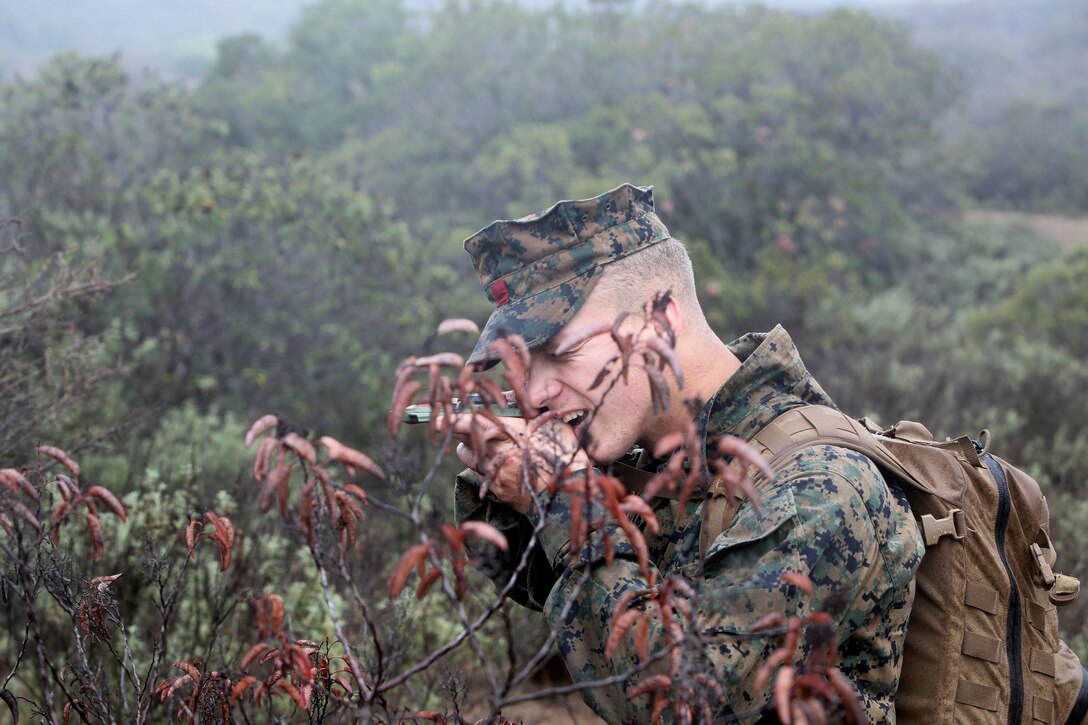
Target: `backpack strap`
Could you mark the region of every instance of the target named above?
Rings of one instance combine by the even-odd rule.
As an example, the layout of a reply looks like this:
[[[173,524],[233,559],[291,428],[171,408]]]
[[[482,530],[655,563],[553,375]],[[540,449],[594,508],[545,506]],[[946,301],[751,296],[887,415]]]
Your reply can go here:
[[[846,448],[863,454],[879,466],[916,487],[923,488],[912,473],[884,446],[864,424],[835,409],[825,406],[811,405],[790,409],[776,418],[758,433],[750,442],[768,461],[772,469],[776,469],[802,449],[818,445],[829,445]]]
[[[630,493],[642,495],[647,485],[657,472],[644,469],[642,466],[649,455],[645,450],[636,448],[633,452],[626,455],[610,464],[611,473],[622,481]],[[679,491],[659,490],[654,497],[678,500],[682,497]],[[689,498],[694,501],[704,498],[704,493],[696,491]]]
[[[828,445],[845,448],[862,454],[869,458],[886,474],[890,474],[907,486],[923,490],[927,489],[877,437],[879,428],[869,419],[859,421],[829,406],[805,405],[788,410],[775,418],[756,434],[749,442],[767,461],[772,470],[778,470],[799,451],[813,446]],[[692,495],[693,501],[706,496],[700,534],[700,552],[704,557],[712,542],[730,525],[740,503],[733,491],[714,480],[703,495]],[[923,514],[919,521],[927,546],[932,546],[945,536],[961,539],[966,535],[966,519],[961,509],[950,509],[945,517],[939,519],[930,514]],[[639,462],[634,457],[613,462],[613,473],[622,480],[632,492],[639,493],[654,474],[639,467]],[[915,441],[914,430],[904,429],[895,431],[896,437]],[[916,434],[919,441],[933,438],[920,426]],[[659,496],[676,499],[679,494],[662,491]]]
[[[860,422],[836,409],[818,405],[807,405],[791,409],[776,417],[755,435],[749,442],[768,462],[772,470],[778,470],[800,450],[819,445],[830,445],[858,452],[871,459],[884,473],[892,475],[910,488],[927,489],[874,435],[876,426],[869,420]],[[727,492],[718,492],[712,488],[708,493],[700,538],[701,551],[704,556],[708,547],[730,524],[737,507]],[[938,519],[927,513],[919,521],[927,546],[935,545],[943,535],[962,540],[966,534],[966,519],[961,509],[951,509],[944,518]]]

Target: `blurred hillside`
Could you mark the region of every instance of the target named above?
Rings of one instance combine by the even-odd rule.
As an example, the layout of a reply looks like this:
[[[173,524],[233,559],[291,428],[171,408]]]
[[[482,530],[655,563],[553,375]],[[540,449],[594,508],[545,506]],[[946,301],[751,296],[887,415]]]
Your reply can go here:
[[[1022,10],[1045,2],[919,7],[908,23],[854,9],[799,13],[771,8],[608,1],[546,12],[501,2],[450,2],[428,11],[398,0],[317,0],[299,12],[272,2],[250,15],[217,8],[183,22],[132,14],[134,26],[117,34],[161,45],[147,29],[167,24],[178,38],[239,22],[184,81],[131,69],[130,58],[63,52],[17,78],[6,55],[0,124],[0,466],[24,466],[38,441],[58,442],[80,454],[87,477],[137,501],[169,500],[165,519],[226,502],[238,528],[291,551],[258,511],[240,442],[243,422],[272,411],[316,435],[331,434],[389,462],[390,481],[373,486],[374,496],[400,497],[433,454],[419,435],[391,442],[384,425],[394,371],[405,355],[471,349],[469,338],[434,338],[436,324],[449,317],[485,318],[488,311],[460,242],[484,224],[632,182],[653,185],[661,218],[691,249],[708,318],[724,338],[783,323],[813,371],[844,410],[886,421],[921,419],[939,436],[992,432],[993,449],[1036,475],[1048,493],[1060,568],[1088,582],[1088,366],[1088,240],[1051,234],[1035,222],[1088,215],[1088,126],[1082,94],[1085,5],[1047,0],[1045,18]],[[1063,626],[1081,656],[1088,655],[1088,596],[1063,610]],[[22,39],[60,37],[6,5],[0,32]],[[93,28],[111,5],[39,3]],[[401,552],[400,528],[370,528],[360,544],[368,551]],[[144,543],[133,538],[101,571],[137,570]],[[440,488],[423,505],[435,522],[449,513],[449,492]],[[376,590],[385,588],[385,563],[365,571]],[[267,576],[288,578],[270,563]]]
[[[37,68],[52,54],[64,51],[101,55],[121,53],[130,68],[152,67],[168,75],[194,79],[203,74],[214,55],[215,44],[222,36],[243,32],[256,32],[274,41],[281,41],[305,0],[243,0],[228,2],[208,0],[187,0],[183,2],[133,2],[129,0],[39,0],[31,4],[14,0],[0,0],[0,73],[9,78],[17,74],[25,75]]]

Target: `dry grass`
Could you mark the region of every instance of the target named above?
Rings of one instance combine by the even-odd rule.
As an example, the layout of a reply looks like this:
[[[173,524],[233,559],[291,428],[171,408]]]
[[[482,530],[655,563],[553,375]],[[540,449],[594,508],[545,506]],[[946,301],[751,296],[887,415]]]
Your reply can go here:
[[[991,224],[1004,227],[1023,227],[1040,237],[1053,241],[1065,248],[1080,244],[1088,244],[1088,217],[1068,217],[1053,215],[987,210],[969,210],[966,215],[966,220],[970,222]]]

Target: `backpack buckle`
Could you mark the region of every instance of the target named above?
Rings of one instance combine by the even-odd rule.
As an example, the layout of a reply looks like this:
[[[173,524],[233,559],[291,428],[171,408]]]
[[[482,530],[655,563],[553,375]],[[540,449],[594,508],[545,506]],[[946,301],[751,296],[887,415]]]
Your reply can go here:
[[[1045,587],[1049,588],[1054,585],[1056,578],[1047,556],[1043,551],[1042,547],[1037,543],[1030,545],[1030,550],[1033,556],[1036,567]]]
[[[938,519],[929,514],[922,515],[920,523],[925,538],[926,546],[934,546],[940,538],[947,535],[959,540],[964,538],[967,530],[965,516],[961,509],[952,509],[946,517]]]
[[[1037,543],[1031,545],[1030,549],[1038,572],[1048,593],[1049,600],[1057,606],[1063,606],[1077,599],[1081,585],[1077,578],[1067,575],[1054,572],[1052,566],[1054,559],[1053,550],[1049,545],[1049,539],[1047,535],[1046,540],[1048,547],[1044,548]]]
[[[1064,606],[1072,602],[1078,598],[1080,587],[1080,583],[1077,578],[1059,573],[1055,575],[1055,584],[1051,588],[1048,596],[1051,602],[1057,606]]]

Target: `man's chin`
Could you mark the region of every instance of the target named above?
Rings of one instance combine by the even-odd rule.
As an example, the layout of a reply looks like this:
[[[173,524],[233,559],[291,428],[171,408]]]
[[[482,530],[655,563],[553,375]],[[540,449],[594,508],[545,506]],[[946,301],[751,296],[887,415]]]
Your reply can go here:
[[[615,445],[611,446],[603,442],[592,441],[586,445],[586,452],[593,463],[598,468],[606,466],[622,458],[628,452],[625,450],[614,450],[620,447]]]
[[[609,431],[611,427],[607,425],[601,425],[601,421],[597,420],[590,423],[592,427],[584,431],[580,430],[576,431],[583,442],[586,453],[596,467],[603,467],[620,459],[627,454],[631,446],[625,445],[623,441],[617,440],[613,437],[599,436],[595,434],[594,429]]]

